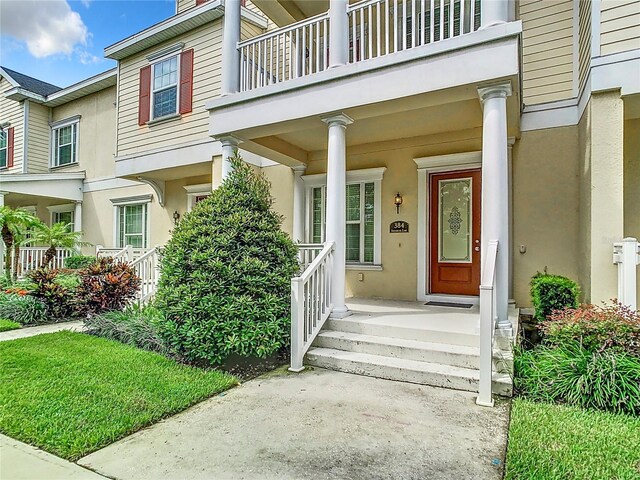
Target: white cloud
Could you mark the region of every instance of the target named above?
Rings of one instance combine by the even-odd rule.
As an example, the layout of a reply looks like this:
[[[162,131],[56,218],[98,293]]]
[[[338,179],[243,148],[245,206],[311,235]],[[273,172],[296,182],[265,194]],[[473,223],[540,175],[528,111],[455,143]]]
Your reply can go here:
[[[3,35],[7,35],[26,43],[29,52],[35,57],[40,58],[58,54],[71,55],[77,46],[86,46],[90,35],[88,29],[77,12],[72,11],[66,0],[10,0],[0,2],[0,29]]]
[[[90,4],[90,0],[81,0],[81,3],[87,8],[89,8]]]
[[[78,49],[76,53],[80,62],[84,65],[96,64],[102,62],[103,59],[92,54],[86,50]]]

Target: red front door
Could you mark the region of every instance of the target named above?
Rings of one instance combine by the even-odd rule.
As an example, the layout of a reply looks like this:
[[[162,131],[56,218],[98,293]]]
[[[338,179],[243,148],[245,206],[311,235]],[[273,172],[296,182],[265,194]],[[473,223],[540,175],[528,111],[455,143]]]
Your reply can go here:
[[[432,175],[430,181],[430,293],[466,295],[479,295],[480,272],[481,170],[466,170],[462,171]]]

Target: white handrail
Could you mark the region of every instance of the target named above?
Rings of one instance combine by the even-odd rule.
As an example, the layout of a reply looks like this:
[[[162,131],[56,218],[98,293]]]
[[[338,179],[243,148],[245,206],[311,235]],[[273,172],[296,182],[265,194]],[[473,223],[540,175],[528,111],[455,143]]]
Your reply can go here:
[[[300,243],[302,244],[298,244],[298,254],[299,260],[303,272],[310,265],[317,256],[324,248],[324,244],[304,244]]]
[[[156,246],[130,263],[130,265],[134,270],[136,275],[141,279],[141,283],[138,298],[139,303],[146,303],[156,292],[159,276],[158,267],[158,250]]]
[[[624,305],[628,306],[633,310],[637,310],[637,266],[640,265],[640,244],[636,238],[628,237],[622,241],[613,245],[613,263],[618,266],[618,296],[617,300]]]
[[[496,266],[498,247],[498,240],[489,240],[485,258],[480,287],[480,357],[479,380],[479,393],[476,401],[476,405],[493,407],[494,404],[492,396],[492,368],[493,342],[495,326],[495,288]]]
[[[113,259],[120,260],[131,261],[133,258],[132,247],[126,246],[123,248],[118,247],[112,248],[107,248],[101,245],[96,245],[96,257],[100,258],[103,257],[112,257]]]
[[[299,277],[291,279],[291,362],[290,371],[298,372],[303,370],[303,359],[311,344],[322,328],[333,308],[331,292],[332,281],[334,242],[324,243],[322,250]]]

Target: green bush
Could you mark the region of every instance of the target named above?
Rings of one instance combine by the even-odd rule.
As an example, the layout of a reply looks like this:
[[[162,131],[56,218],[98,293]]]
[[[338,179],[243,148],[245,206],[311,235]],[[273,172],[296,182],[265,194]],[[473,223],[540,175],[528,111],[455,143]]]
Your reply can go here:
[[[34,288],[30,295],[40,300],[45,306],[47,316],[54,320],[64,319],[70,317],[76,316],[78,309],[78,300],[77,289],[80,282],[80,276],[74,273],[67,273],[58,269],[40,268],[29,272],[29,278],[34,283]]]
[[[556,310],[561,310],[566,307],[577,308],[579,303],[580,289],[577,283],[570,279],[563,276],[544,273],[538,273],[532,279],[530,283],[531,287],[531,296],[533,305],[535,309],[535,319],[540,322],[543,321]]]
[[[288,345],[290,340],[290,279],[298,272],[297,247],[280,228],[282,218],[273,211],[269,184],[263,176],[257,174],[236,155],[232,160],[233,171],[220,187],[183,217],[165,248],[161,263],[161,275],[157,296],[157,305],[165,312],[166,318],[161,324],[160,333],[174,352],[192,362],[219,364],[232,355],[265,357],[275,353]]]
[[[25,295],[0,293],[0,318],[7,319],[18,323],[22,325],[30,325],[44,322],[46,319],[46,307],[41,301],[34,297],[29,295]]]
[[[66,268],[71,269],[83,269],[95,264],[97,260],[96,256],[78,255],[73,255],[67,258],[66,257],[64,264]]]
[[[148,350],[163,353],[167,351],[163,342],[158,333],[158,326],[164,317],[162,311],[153,305],[142,306],[133,305],[122,311],[113,311],[85,319],[85,325],[88,333]]]
[[[0,332],[10,331],[13,330],[21,328],[21,326],[19,323],[9,320],[0,318]]]
[[[110,311],[122,310],[133,302],[140,287],[141,280],[135,273],[134,269],[127,263],[114,261],[113,257],[104,257],[88,267],[79,271],[81,282],[77,290],[79,310],[85,317]]]
[[[623,351],[640,358],[640,312],[632,310],[624,305],[617,303],[601,307],[593,305],[585,305],[575,309],[568,308],[557,312],[549,316],[548,320],[542,322],[541,329],[544,334],[544,343],[551,346],[560,346],[569,342],[577,341],[585,348],[590,351],[601,351],[607,349],[613,349]]]
[[[616,350],[590,351],[575,342],[570,342],[558,347],[541,346],[529,351],[518,351],[515,358],[515,386],[520,394],[532,400],[563,403],[584,408],[590,408],[613,412],[640,415],[640,358]]]

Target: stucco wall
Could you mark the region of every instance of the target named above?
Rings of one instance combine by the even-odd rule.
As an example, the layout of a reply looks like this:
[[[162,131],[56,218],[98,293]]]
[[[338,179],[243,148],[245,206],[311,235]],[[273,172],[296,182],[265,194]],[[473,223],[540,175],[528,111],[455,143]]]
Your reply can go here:
[[[530,306],[529,281],[534,274],[547,268],[550,273],[565,275],[577,281],[579,277],[580,256],[578,252],[579,222],[579,185],[578,130],[575,126],[524,132],[513,148],[513,234],[514,296],[518,306]],[[526,253],[520,253],[520,246],[526,247]]]
[[[640,119],[634,119],[625,121],[624,141],[624,237],[633,237],[640,240]],[[637,298],[640,299],[640,282],[637,283]],[[640,266],[637,268],[638,278],[640,278]]]
[[[282,227],[283,230],[290,235],[292,235],[293,227],[293,188],[294,174],[290,167],[280,165],[261,168],[261,172],[271,184],[271,193],[274,200],[273,209],[284,217]]]

